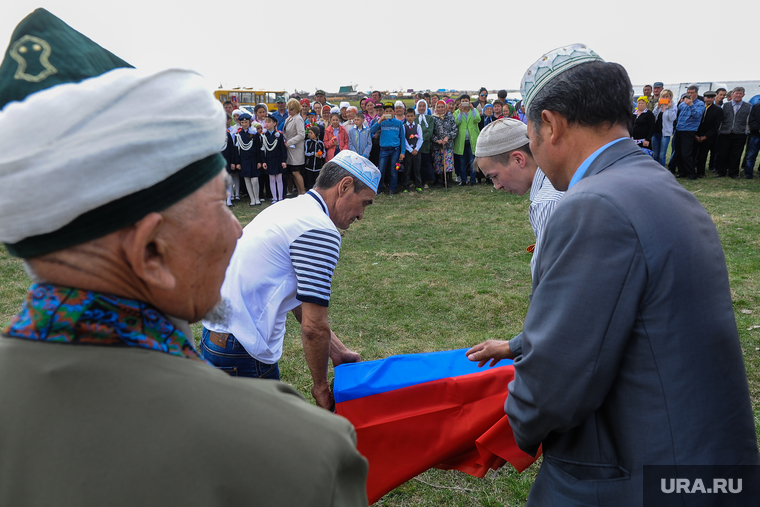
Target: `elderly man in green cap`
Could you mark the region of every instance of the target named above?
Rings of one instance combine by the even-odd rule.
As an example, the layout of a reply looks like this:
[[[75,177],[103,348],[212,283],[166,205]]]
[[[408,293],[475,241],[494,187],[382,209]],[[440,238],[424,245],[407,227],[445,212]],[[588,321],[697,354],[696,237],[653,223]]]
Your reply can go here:
[[[567,191],[548,220],[536,264],[531,303],[521,334],[506,342],[485,342],[468,351],[468,357],[480,364],[514,358],[515,377],[508,387],[505,408],[518,447],[535,456],[542,447],[544,460],[528,497],[527,506],[594,506],[691,505],[692,497],[676,499],[661,490],[661,481],[694,473],[712,486],[713,478],[745,476],[745,488],[735,505],[752,505],[758,497],[760,455],[723,252],[715,226],[697,199],[630,139],[628,129],[632,85],[624,67],[604,61],[584,44],[571,44],[544,54],[524,75],[521,90],[526,106],[531,153],[556,189]],[[734,468],[688,470],[692,465],[726,465]]]
[[[295,391],[282,383],[232,378],[205,363],[196,352],[187,323],[203,318],[225,321],[219,289],[242,228],[224,204],[227,186],[220,149],[224,141],[224,112],[199,75],[186,69],[140,72],[41,8],[24,19],[14,32],[0,71],[0,238],[12,255],[22,258],[34,282],[21,309],[0,336],[0,505],[29,506],[138,505],[224,506],[262,503],[272,505],[366,505],[366,461],[356,452],[353,428],[343,419],[306,403]],[[44,180],[50,198],[42,208],[27,200],[28,188]],[[30,126],[28,118],[42,116],[48,121]]]

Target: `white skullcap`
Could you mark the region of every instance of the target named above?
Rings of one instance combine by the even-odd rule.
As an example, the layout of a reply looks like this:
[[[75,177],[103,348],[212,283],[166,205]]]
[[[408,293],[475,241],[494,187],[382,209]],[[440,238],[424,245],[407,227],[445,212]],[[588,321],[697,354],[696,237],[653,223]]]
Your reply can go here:
[[[527,111],[533,98],[551,80],[563,72],[583,63],[595,61],[603,61],[598,55],[584,44],[571,44],[553,50],[545,54],[540,58],[527,70],[522,79],[520,88],[524,103]]]
[[[28,96],[24,100],[7,104],[0,115],[0,242],[12,244],[24,239],[57,231],[85,213],[158,184],[192,163],[219,153],[225,141],[225,113],[221,104],[209,93],[208,83],[194,71],[179,69],[146,72],[131,68],[119,68],[77,83],[61,84]],[[45,187],[45,206],[29,197],[30,190],[41,184]]]
[[[346,101],[341,101],[340,104],[339,108],[341,109],[350,107],[350,103]]]
[[[380,179],[380,171],[375,165],[366,158],[350,150],[342,150],[331,160],[350,172],[350,173],[358,178],[368,186],[376,193]]]
[[[394,108],[400,106],[404,107],[406,110],[406,105],[403,101],[399,100],[397,100],[394,104]]]
[[[509,152],[524,146],[529,143],[529,139],[527,135],[527,126],[521,121],[509,118],[502,118],[488,124],[481,132],[478,137],[477,142],[475,156],[479,158],[489,157]]]

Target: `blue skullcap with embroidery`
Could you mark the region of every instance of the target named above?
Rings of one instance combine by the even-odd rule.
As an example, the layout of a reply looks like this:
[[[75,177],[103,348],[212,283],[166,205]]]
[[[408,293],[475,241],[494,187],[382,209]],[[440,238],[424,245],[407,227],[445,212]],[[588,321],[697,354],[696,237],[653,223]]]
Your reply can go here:
[[[342,150],[332,160],[355,176],[368,186],[375,192],[377,191],[380,179],[380,171],[375,165],[366,158],[354,152],[347,150]]]
[[[522,79],[520,89],[527,112],[533,99],[546,84],[563,72],[583,63],[595,61],[605,61],[585,45],[577,43],[555,49],[545,54],[540,58],[527,70]]]

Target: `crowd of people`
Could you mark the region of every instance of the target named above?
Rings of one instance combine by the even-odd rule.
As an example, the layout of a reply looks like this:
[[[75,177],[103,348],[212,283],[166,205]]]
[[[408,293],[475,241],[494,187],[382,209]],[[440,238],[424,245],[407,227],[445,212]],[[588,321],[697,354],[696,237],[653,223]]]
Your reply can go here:
[[[383,102],[382,92],[375,91],[367,98],[362,98],[358,107],[345,102],[335,105],[327,102],[325,91],[317,90],[314,100],[278,96],[275,102],[278,109],[270,112],[265,104],[255,105],[252,115],[229,100],[224,103],[228,124],[228,134],[223,153],[227,161],[227,170],[233,179],[228,206],[248,194],[251,206],[257,206],[268,200],[275,203],[294,193],[300,195],[312,188],[322,166],[342,151],[349,150],[366,157],[380,169],[382,175],[380,190],[387,188],[389,195],[411,191],[422,192],[430,187],[471,186],[482,182],[485,177],[473,163],[478,135],[485,126],[500,118],[511,118],[527,123],[523,108],[508,101],[506,90],[499,91],[495,100],[489,101],[487,88],[481,88],[474,103],[468,93],[455,97],[419,92],[414,99],[415,107],[409,107],[401,100]]]
[[[712,218],[695,198],[630,138],[632,84],[623,66],[606,61],[584,44],[571,44],[540,56],[526,71],[520,84],[529,126],[509,117],[485,124],[493,116],[481,92],[476,104],[463,95],[457,103],[434,101],[436,114],[429,114],[424,96],[412,109],[371,99],[364,112],[331,108],[319,123],[312,104],[278,101],[278,111],[240,112],[236,130],[223,133],[224,113],[197,72],[177,68],[139,70],[43,9],[32,12],[15,29],[0,69],[0,240],[33,281],[18,312],[0,334],[0,506],[179,505],[204,507],[254,503],[335,507],[367,506],[368,474],[384,472],[358,452],[356,432],[350,421],[331,413],[335,403],[327,368],[362,360],[334,334],[328,317],[333,277],[340,256],[341,232],[363,218],[390,170],[390,193],[399,182],[418,185],[426,128],[444,156],[431,156],[446,186],[450,154],[461,184],[475,183],[469,159],[473,151],[496,186],[527,193],[547,206],[531,209],[532,221],[542,228],[524,330],[510,340],[487,340],[465,352],[478,366],[513,359],[513,380],[496,397],[502,419],[488,431],[533,457],[544,455],[526,505],[644,506],[704,491],[701,478],[722,481],[745,478],[732,504],[753,505],[760,494],[756,425],[722,244]],[[253,205],[260,203],[258,178],[268,176],[273,199],[280,199],[289,173],[297,192],[305,194],[264,210],[245,229],[223,203],[232,178],[224,170],[241,173]],[[314,407],[277,378],[288,312],[300,321],[304,358],[313,380]],[[721,111],[717,170],[731,170],[721,160],[734,160],[752,115],[735,89]],[[679,106],[675,128],[679,169],[692,161],[705,112],[695,86]],[[665,478],[686,475],[692,465],[713,465],[698,471],[701,488],[666,497]],[[414,405],[430,404],[442,421],[422,427],[433,435],[450,422],[450,397],[411,398]],[[28,189],[45,180],[49,206],[28,199]],[[204,321],[200,352],[194,345],[190,323]],[[307,171],[324,161],[312,189]],[[372,153],[376,133],[378,168],[362,154]],[[226,134],[228,160],[219,152]],[[387,434],[376,432],[374,438],[387,442]]]
[[[662,81],[643,87],[643,95],[638,97],[630,130],[631,137],[658,162],[669,169],[678,178],[684,177],[692,180],[705,177],[707,167],[718,178],[727,176],[736,179],[740,179],[740,168],[744,169],[743,178],[753,180],[755,164],[760,146],[760,102],[752,105],[744,101],[745,89],[739,86],[729,91],[722,87],[699,94],[699,86],[691,85],[676,104],[672,90],[664,89]],[[666,160],[669,146],[672,146],[670,160]],[[743,151],[746,155],[741,159]]]

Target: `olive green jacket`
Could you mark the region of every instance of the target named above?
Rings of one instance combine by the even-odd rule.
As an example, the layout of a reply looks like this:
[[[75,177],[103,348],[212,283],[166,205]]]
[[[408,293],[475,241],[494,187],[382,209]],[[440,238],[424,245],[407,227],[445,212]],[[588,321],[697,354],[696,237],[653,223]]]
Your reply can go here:
[[[432,115],[424,115],[427,123],[427,127],[420,119],[419,113],[416,118],[415,122],[421,126],[422,131],[423,143],[420,149],[420,153],[430,153],[431,147],[431,140],[433,135],[435,124],[436,118]]]
[[[308,404],[288,385],[270,380],[233,378],[201,362],[141,348],[62,344],[0,337],[0,505],[32,507],[144,506],[223,507],[250,505],[308,506],[366,506],[367,461],[357,452],[355,433],[349,421]]]

